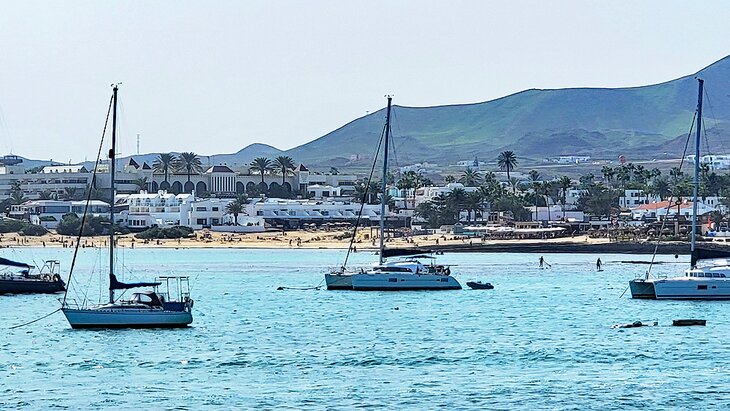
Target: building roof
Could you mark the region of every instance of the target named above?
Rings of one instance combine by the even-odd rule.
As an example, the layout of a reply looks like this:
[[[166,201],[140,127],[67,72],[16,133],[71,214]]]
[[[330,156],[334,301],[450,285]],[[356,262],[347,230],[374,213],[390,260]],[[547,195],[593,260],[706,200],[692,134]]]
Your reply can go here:
[[[228,167],[229,166],[221,165],[215,165],[206,170],[206,173],[233,173],[235,172]]]
[[[130,157],[127,165],[130,166],[132,166],[136,168],[139,168],[139,164],[132,158]]]
[[[142,166],[142,169],[145,170],[151,170],[151,168],[145,161]]]
[[[657,202],[648,204],[643,204],[633,209],[634,210],[652,210],[665,209],[670,206],[672,210],[677,208],[677,204],[673,202],[667,201],[661,201]],[[679,209],[687,209],[693,207],[693,202],[684,202],[679,205]],[[699,202],[698,205],[702,205]]]
[[[297,171],[309,171],[303,164],[299,164],[298,168],[297,166]]]
[[[89,171],[82,165],[58,165],[56,166],[44,166],[40,173],[88,173]]]

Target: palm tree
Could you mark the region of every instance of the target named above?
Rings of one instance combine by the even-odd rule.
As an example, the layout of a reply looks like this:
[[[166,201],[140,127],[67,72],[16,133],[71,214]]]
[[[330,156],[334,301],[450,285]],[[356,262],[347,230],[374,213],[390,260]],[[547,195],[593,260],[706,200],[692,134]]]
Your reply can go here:
[[[159,174],[164,174],[164,181],[167,182],[169,173],[175,170],[177,163],[177,156],[172,153],[162,153],[164,154],[159,154],[157,159],[153,163],[153,171]]]
[[[478,170],[475,170],[468,167],[463,171],[462,176],[458,181],[468,187],[478,186],[481,181],[481,176]]]
[[[10,185],[10,199],[13,205],[17,205],[21,204],[28,199],[24,197],[24,193],[20,181],[13,181]]]
[[[604,166],[601,168],[601,172],[603,176],[606,183],[609,184],[611,183],[616,172],[615,171],[612,167],[608,166]]]
[[[66,187],[64,190],[63,198],[66,200],[73,200],[76,198],[77,188],[75,187]]]
[[[452,175],[446,175],[444,179],[445,183],[447,183],[447,184],[456,182],[456,178]]]
[[[506,150],[499,154],[497,160],[497,164],[501,170],[506,171],[507,175],[507,180],[511,179],[510,178],[510,173],[516,166],[518,162],[516,156],[514,152],[510,150]]]
[[[147,177],[144,177],[134,180],[134,183],[137,187],[139,192],[146,189],[148,184],[148,180]]]
[[[273,165],[270,159],[263,157],[258,157],[253,160],[250,164],[249,169],[253,171],[258,171],[261,176],[261,182],[264,183],[264,176],[266,172],[271,170]]]
[[[43,190],[43,191],[39,193],[39,200],[50,200],[54,198],[55,196],[55,194],[50,190]]]
[[[187,176],[187,181],[191,181],[191,176],[193,173],[200,174],[203,170],[202,163],[200,159],[196,153],[192,152],[183,152],[177,160],[177,165],[180,170],[185,169]]]
[[[238,225],[238,220],[237,218],[239,214],[243,211],[243,204],[242,204],[236,199],[227,204],[226,208],[226,212],[233,215],[234,217],[234,225]]]
[[[571,186],[572,183],[570,177],[567,176],[563,176],[558,180],[558,184],[562,192],[561,198],[563,215],[563,219],[565,219],[565,207],[567,195],[567,191]]]
[[[509,184],[512,188],[513,194],[517,193],[516,192],[517,187],[519,184],[519,179],[515,177],[512,177],[508,179]]]
[[[533,169],[528,172],[528,176],[529,176],[531,182],[539,182],[540,180],[540,176],[539,172]]]
[[[288,156],[277,156],[273,163],[273,168],[279,172],[282,176],[282,187],[285,183],[285,177],[289,174],[290,170],[294,170],[295,166],[294,162],[292,158]]]

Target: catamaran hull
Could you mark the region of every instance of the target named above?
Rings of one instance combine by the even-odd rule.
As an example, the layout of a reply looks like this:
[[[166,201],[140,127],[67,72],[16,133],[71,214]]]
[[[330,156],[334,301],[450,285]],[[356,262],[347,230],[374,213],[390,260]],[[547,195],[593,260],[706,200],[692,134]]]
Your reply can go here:
[[[112,310],[75,309],[62,309],[63,312],[72,328],[76,329],[83,328],[172,328],[185,327],[193,322],[192,313],[186,311],[173,311],[134,309]]]
[[[20,294],[43,293],[50,294],[65,291],[65,286],[64,282],[60,280],[56,281],[50,281],[29,279],[17,280],[12,280],[6,279],[4,280],[0,280],[0,294]]]
[[[352,281],[352,275],[325,274],[326,286],[328,290],[353,290]]]
[[[648,281],[641,279],[636,279],[629,282],[630,290],[632,298],[637,299],[656,299],[655,289],[653,281]]]
[[[705,280],[697,279],[686,279],[682,278],[677,280],[669,279],[665,279],[659,280],[654,283],[656,299],[693,300],[730,300],[730,280],[724,279],[709,279]]]
[[[358,291],[417,291],[458,290],[462,288],[458,281],[453,277],[444,275],[426,274],[392,273],[382,274],[384,273],[363,273],[352,275],[352,289]]]

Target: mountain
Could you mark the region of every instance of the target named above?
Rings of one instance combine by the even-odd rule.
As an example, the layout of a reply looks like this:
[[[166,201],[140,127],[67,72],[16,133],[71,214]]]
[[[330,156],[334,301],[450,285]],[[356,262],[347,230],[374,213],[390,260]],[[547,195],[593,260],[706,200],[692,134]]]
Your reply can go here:
[[[707,95],[704,115],[711,146],[714,140],[718,145],[715,150],[730,146],[730,126],[730,55],[694,74],[663,83],[641,87],[615,88],[531,89],[495,100],[473,104],[427,107],[393,106],[393,131],[395,151],[401,165],[423,161],[445,164],[475,158],[495,158],[500,151],[513,149],[519,157],[537,160],[561,154],[582,154],[600,158],[614,159],[623,153],[629,160],[654,158],[668,150],[667,156],[681,156],[684,140],[691,124],[697,99],[697,77],[704,78]],[[355,120],[313,141],[287,151],[286,154],[298,161],[313,166],[346,165],[355,157],[371,159],[383,128],[385,109]]]

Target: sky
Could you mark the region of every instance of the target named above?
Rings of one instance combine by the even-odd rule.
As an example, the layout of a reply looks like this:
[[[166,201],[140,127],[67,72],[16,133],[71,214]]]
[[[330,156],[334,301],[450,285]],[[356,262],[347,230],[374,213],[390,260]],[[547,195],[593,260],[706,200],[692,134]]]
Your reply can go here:
[[[217,1],[0,1],[0,153],[12,153],[29,158],[71,162],[95,159],[113,83],[120,83],[120,155],[136,154],[136,134],[140,135],[140,152],[192,151],[204,155],[235,152],[252,143],[266,143],[285,150],[308,142],[385,105],[384,94],[394,95],[394,104],[405,106],[433,106],[487,101],[530,88],[619,87],[652,84],[691,74],[730,54],[730,1],[525,1],[332,0],[284,1],[277,0]]]

